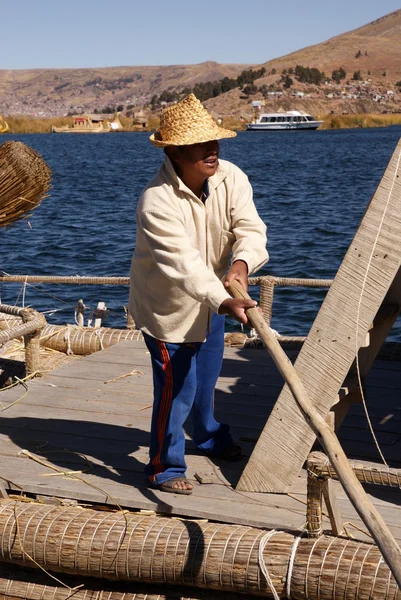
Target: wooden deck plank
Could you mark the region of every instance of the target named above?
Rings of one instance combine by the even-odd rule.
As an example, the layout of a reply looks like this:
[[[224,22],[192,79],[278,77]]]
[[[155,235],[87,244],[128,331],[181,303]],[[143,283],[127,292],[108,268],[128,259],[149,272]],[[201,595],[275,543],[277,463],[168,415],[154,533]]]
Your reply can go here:
[[[46,377],[46,383],[51,384],[77,388],[81,387],[94,388],[100,388],[104,386],[106,380],[112,379],[109,368],[109,374],[103,378],[90,378],[90,372],[86,371],[78,376],[73,374],[52,374]],[[227,391],[235,391],[240,389],[244,389],[248,386],[255,386],[247,391],[249,393],[263,395],[269,386],[264,377],[254,377],[251,375],[242,375],[237,372],[236,376],[232,377],[222,377],[218,385],[218,389],[223,389]],[[131,391],[133,386],[152,387],[153,383],[150,373],[146,373],[148,374],[132,376],[107,384],[112,389],[118,391]],[[117,369],[114,377],[121,375],[126,375],[127,371],[123,369]],[[254,383],[259,380],[260,384],[257,388]],[[281,390],[282,385],[276,384]]]
[[[74,362],[74,369],[65,364],[51,374],[28,383],[28,394],[13,406],[0,413],[0,476],[13,481],[12,488],[17,491],[20,485],[26,493],[61,496],[85,502],[118,503],[122,506],[133,509],[149,509],[168,514],[225,521],[262,527],[301,528],[305,522],[306,477],[303,471],[290,488],[296,499],[282,494],[237,493],[233,488],[247,459],[234,463],[213,461],[197,452],[190,438],[190,426],[186,435],[186,458],[189,476],[193,478],[196,472],[212,473],[216,483],[208,485],[195,484],[194,494],[189,497],[167,495],[145,487],[143,468],[147,460],[151,409],[138,410],[152,404],[152,387],[150,383],[142,384],[139,378],[128,377],[110,384],[104,384],[105,374],[115,376],[143,366],[144,342],[123,342],[106,350]],[[265,351],[247,350],[245,360],[243,350],[228,348],[230,370],[235,376],[222,376],[218,383],[215,400],[216,414],[231,424],[235,439],[257,439],[282,386],[281,378],[273,367],[269,376],[264,376]],[[363,417],[358,413],[352,414],[344,432],[345,443],[367,456],[378,451],[372,441],[364,443],[370,434],[364,430]],[[90,485],[60,475],[44,476],[48,469],[19,455],[24,448],[61,470],[84,470],[87,465],[84,456],[93,464],[92,470],[81,475]],[[397,540],[401,536],[395,524],[401,522],[399,508],[394,490],[378,493],[376,489],[372,496],[375,503],[393,519]],[[1,393],[0,400],[3,405],[19,400],[25,391],[21,385]],[[335,482],[345,520],[353,518],[339,483]],[[376,425],[386,412],[379,393],[374,420]],[[254,383],[254,352],[263,367],[258,384]],[[380,431],[387,441],[388,432],[396,438],[397,426],[395,421]],[[251,454],[254,443],[240,441],[246,457]],[[397,443],[384,446],[396,455],[401,456]],[[358,431],[363,444],[353,438],[353,430]],[[238,356],[238,368],[234,367]],[[325,527],[330,528],[326,518]]]
[[[22,458],[7,462],[10,473],[5,472],[3,476],[13,482],[9,486],[17,492],[22,481],[24,487],[29,485],[31,493],[50,495],[58,497],[74,498],[81,501],[124,506],[133,509],[148,509],[164,514],[219,520],[253,526],[270,528],[279,526],[288,529],[299,529],[305,524],[305,504],[286,495],[267,494],[263,496],[263,504],[259,501],[260,496],[256,494],[256,500],[244,493],[240,494],[234,490],[225,486],[203,486],[194,481],[194,493],[189,500],[177,495],[168,496],[157,491],[141,487],[142,476],[129,473],[129,479],[120,476],[119,483],[113,479],[114,473],[110,468],[101,476],[81,475],[89,484],[69,478],[54,477],[45,479],[46,469]],[[380,505],[380,511],[390,524],[391,529],[397,540],[401,538],[400,518],[401,512],[400,508],[385,509]],[[340,509],[346,522],[350,521],[363,530],[363,525],[347,501],[339,499]],[[357,539],[369,539],[360,532],[348,527]],[[329,530],[328,520],[324,517],[324,528]],[[21,461],[26,461],[30,463],[21,467]],[[15,479],[15,472],[19,473],[20,479]]]
[[[214,484],[212,493],[209,485],[202,486],[194,481],[195,491],[191,498],[169,494],[149,489],[143,485],[143,475],[130,474],[130,480],[124,477],[124,482],[114,482],[111,470],[107,471],[107,478],[87,474],[83,476],[88,484],[71,478],[55,477],[43,478],[44,468],[27,459],[19,458],[8,460],[1,476],[17,491],[20,485],[29,486],[31,493],[53,495],[60,497],[75,498],[81,501],[118,505],[134,509],[150,509],[159,513],[200,518],[210,518],[235,523],[243,523],[247,525],[273,527],[277,519],[290,528],[299,528],[304,520],[304,509],[299,507],[298,503],[287,497],[285,501],[293,504],[291,508],[282,507],[275,496],[271,498],[271,505],[247,499],[230,488]],[[18,471],[19,477],[14,476]]]
[[[105,392],[97,392],[92,395],[89,390],[85,389],[79,394],[75,392],[61,394],[59,390],[50,390],[46,388],[42,388],[40,399],[31,394],[19,402],[20,408],[31,406],[49,408],[58,408],[61,398],[65,404],[64,409],[70,411],[84,411],[88,413],[93,412],[101,414],[114,414],[124,415],[127,411],[136,412],[142,412],[147,406],[151,411],[153,400],[152,393],[136,395],[121,393],[117,402],[114,397]],[[247,398],[239,394],[232,394],[228,400],[225,396],[216,395],[215,402],[215,412],[227,417],[238,416],[249,418],[261,417],[266,419],[276,399],[274,395],[264,399],[263,404],[243,401]],[[252,428],[260,429],[260,422],[252,424]],[[4,406],[11,405],[14,400],[10,399]],[[362,417],[354,417],[356,422],[363,419]]]
[[[12,480],[12,487],[17,491],[22,482],[24,486],[29,485],[32,493],[51,495],[59,497],[75,498],[82,501],[99,502],[113,505],[117,503],[128,508],[154,510],[159,513],[222,520],[229,522],[261,527],[277,527],[278,522],[284,528],[299,529],[305,522],[305,506],[297,500],[286,495],[265,494],[262,503],[258,494],[239,493],[225,486],[213,485],[212,503],[210,485],[200,485],[194,480],[195,491],[190,500],[174,495],[167,498],[165,494],[141,487],[142,475],[129,474],[129,479],[120,472],[120,482],[116,483],[113,471],[108,469],[100,476],[84,474],[79,476],[88,481],[88,484],[70,478],[58,477],[45,478],[46,469],[25,458],[19,458],[8,461],[9,472],[5,471],[3,477]],[[401,539],[400,517],[401,509],[396,507],[387,508],[380,506],[380,511],[390,524],[396,539]],[[339,498],[339,503],[341,512],[345,521],[350,521],[359,527],[365,529],[347,500]],[[365,539],[363,535],[349,527],[357,539]],[[329,529],[328,518],[324,519],[325,528]],[[21,479],[14,479],[17,471]]]
[[[151,409],[138,410],[151,405],[151,398],[149,398],[149,404],[143,403],[138,407],[133,404],[126,403],[122,406],[114,403],[102,403],[104,408],[97,402],[87,402],[76,400],[69,400],[59,395],[59,401],[65,400],[69,402],[69,406],[58,406],[55,401],[47,403],[39,399],[36,403],[33,398],[30,403],[16,404],[4,419],[13,419],[24,418],[29,406],[29,418],[34,419],[39,419],[43,417],[43,409],[51,409],[51,419],[63,422],[71,421],[78,422],[104,423],[106,418],[109,424],[125,426],[135,420],[136,426],[148,428]],[[222,405],[216,404],[215,414],[218,419],[225,422],[239,435],[257,436],[261,431],[267,416],[273,406],[274,402],[272,399],[262,410],[253,412],[251,406],[247,413],[241,411],[230,410],[229,402]],[[370,431],[366,429],[343,426],[339,437],[342,442],[350,440],[356,443],[369,443],[372,439]],[[381,446],[394,446],[401,438],[401,431],[384,431],[376,428],[376,438]]]

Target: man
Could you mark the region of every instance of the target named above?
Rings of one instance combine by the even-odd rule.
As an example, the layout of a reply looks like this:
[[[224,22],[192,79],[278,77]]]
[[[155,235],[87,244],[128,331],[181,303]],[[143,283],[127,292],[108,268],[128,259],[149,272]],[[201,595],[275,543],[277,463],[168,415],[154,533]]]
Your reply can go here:
[[[165,150],[166,157],[157,174],[146,187],[139,201],[137,211],[137,239],[131,267],[130,312],[136,324],[142,331],[151,356],[154,382],[154,401],[151,430],[150,459],[145,471],[150,486],[167,492],[192,494],[192,485],[186,478],[184,423],[192,410],[193,440],[199,450],[208,455],[233,460],[241,459],[241,448],[234,444],[228,426],[217,422],[213,413],[214,388],[221,369],[224,346],[224,315],[229,314],[241,323],[248,323],[245,310],[256,305],[255,301],[231,298],[226,288],[234,278],[247,290],[248,274],[260,268],[268,259],[266,248],[266,228],[258,215],[252,199],[252,189],[245,174],[231,163],[219,160],[219,139],[233,137],[235,133],[218,126],[194,95],[190,95],[162,112],[159,131],[149,137],[153,144]]]

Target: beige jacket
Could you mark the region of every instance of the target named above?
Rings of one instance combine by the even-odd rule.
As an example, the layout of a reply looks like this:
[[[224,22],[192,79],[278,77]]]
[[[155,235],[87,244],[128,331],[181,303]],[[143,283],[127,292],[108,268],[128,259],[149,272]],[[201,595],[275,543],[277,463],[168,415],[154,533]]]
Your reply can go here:
[[[160,340],[174,343],[204,341],[210,317],[210,310],[217,312],[222,302],[230,297],[221,280],[231,260],[242,260],[247,263],[249,273],[256,271],[268,260],[266,245],[266,227],[258,215],[252,197],[252,190],[247,177],[239,168],[227,161],[220,160],[216,173],[208,180],[209,195],[204,203],[188,188],[177,175],[167,156],[158,172],[144,190],[137,207],[137,235],[130,276],[131,280],[129,310],[137,326],[146,333]]]

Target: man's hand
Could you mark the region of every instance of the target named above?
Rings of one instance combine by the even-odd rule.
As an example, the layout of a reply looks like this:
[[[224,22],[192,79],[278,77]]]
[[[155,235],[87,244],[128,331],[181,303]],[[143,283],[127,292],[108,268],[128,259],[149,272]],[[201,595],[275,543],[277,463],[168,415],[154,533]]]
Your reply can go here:
[[[218,314],[222,315],[224,314],[228,314],[239,322],[245,325],[249,325],[248,320],[245,310],[247,309],[256,307],[257,303],[256,301],[249,299],[244,299],[230,298],[222,302],[219,308]]]
[[[224,279],[224,285],[227,289],[233,280],[237,280],[241,285],[246,292],[248,289],[248,267],[247,263],[241,260],[236,260],[232,265],[228,271]]]

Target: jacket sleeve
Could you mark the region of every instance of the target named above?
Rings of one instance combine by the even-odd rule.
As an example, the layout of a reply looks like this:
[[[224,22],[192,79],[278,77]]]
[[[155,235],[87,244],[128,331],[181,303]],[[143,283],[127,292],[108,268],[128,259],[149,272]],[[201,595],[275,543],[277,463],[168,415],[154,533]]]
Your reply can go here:
[[[216,313],[222,302],[230,297],[219,278],[208,268],[197,249],[193,247],[183,224],[178,219],[171,215],[166,213],[146,211],[141,213],[138,219],[138,226],[142,228],[142,232],[147,242],[149,250],[157,267],[162,273],[166,277],[192,298],[201,303],[208,305]]]
[[[241,260],[247,263],[249,274],[253,273],[261,268],[268,260],[269,256],[266,247],[267,240],[266,235],[266,226],[258,214],[253,199],[252,188],[245,174],[241,173],[241,181],[234,186],[231,209],[231,221],[232,231],[235,236],[235,241],[232,248],[232,261]]]

